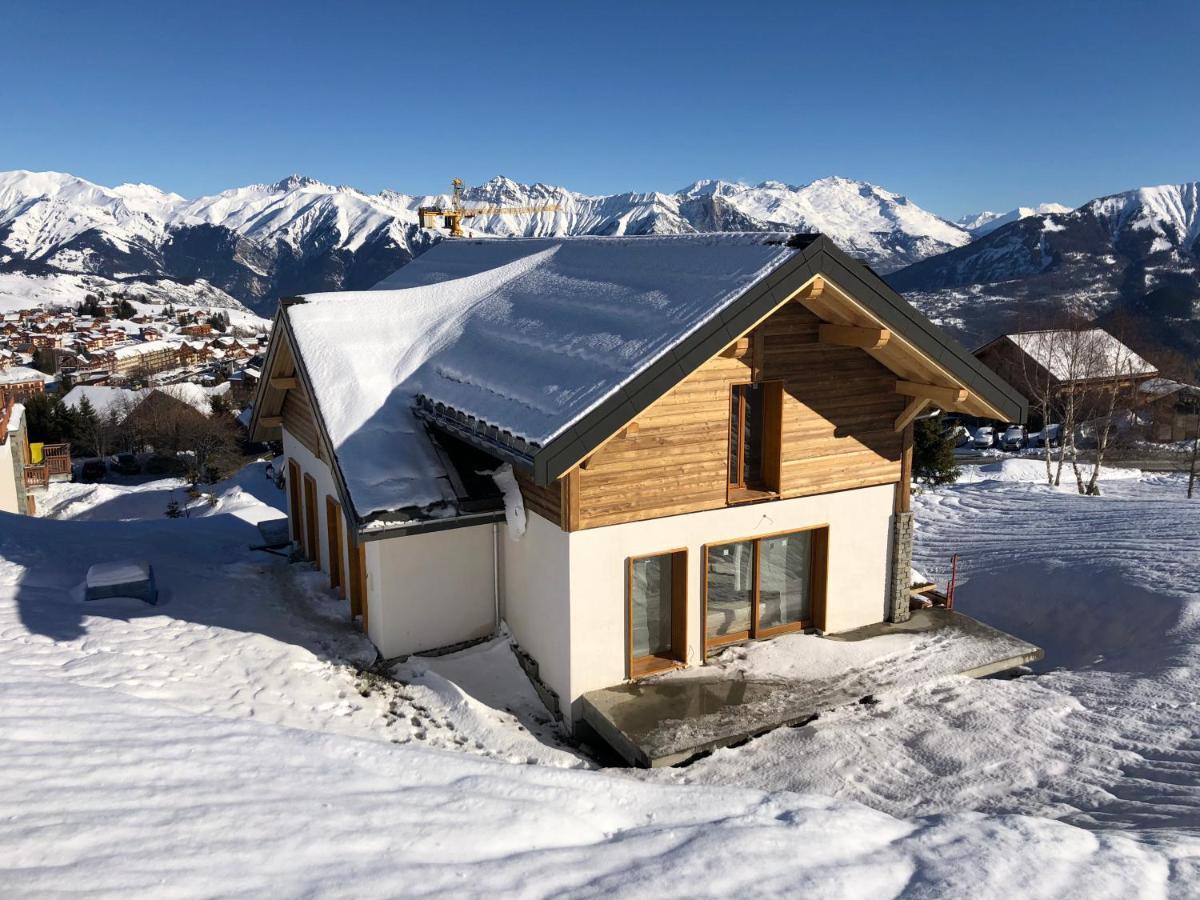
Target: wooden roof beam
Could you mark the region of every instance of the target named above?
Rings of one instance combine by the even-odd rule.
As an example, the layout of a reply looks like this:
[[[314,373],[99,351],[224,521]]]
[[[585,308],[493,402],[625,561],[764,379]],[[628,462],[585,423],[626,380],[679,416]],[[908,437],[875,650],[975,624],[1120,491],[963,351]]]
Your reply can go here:
[[[925,384],[906,381],[897,381],[895,388],[896,393],[906,396],[924,399],[944,407],[953,407],[966,401],[970,393],[964,388]]]
[[[283,416],[269,416],[265,415],[259,417],[258,424],[264,428],[272,428],[281,427],[283,423]]]
[[[297,376],[293,375],[289,376],[275,376],[270,378],[270,386],[274,389],[284,390],[295,389],[299,387],[299,381]]]
[[[895,421],[894,426],[894,431],[898,433],[903,431],[906,428],[919,416],[930,403],[929,399],[918,397],[912,399],[901,414]]]
[[[866,350],[876,350],[885,346],[891,338],[891,333],[888,329],[824,323],[819,326],[819,343],[839,346],[860,348]]]

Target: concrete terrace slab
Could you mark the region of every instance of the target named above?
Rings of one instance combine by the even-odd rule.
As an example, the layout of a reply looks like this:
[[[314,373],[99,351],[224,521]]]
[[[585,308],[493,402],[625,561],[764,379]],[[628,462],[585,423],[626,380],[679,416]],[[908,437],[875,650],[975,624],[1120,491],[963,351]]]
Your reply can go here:
[[[1042,649],[955,611],[934,608],[915,611],[908,623],[874,625],[833,636],[794,635],[726,650],[704,666],[590,692],[582,697],[583,720],[630,764],[645,767],[675,765],[703,752],[736,743],[779,727],[804,723],[823,711],[895,688],[950,675],[982,677],[1042,659]]]

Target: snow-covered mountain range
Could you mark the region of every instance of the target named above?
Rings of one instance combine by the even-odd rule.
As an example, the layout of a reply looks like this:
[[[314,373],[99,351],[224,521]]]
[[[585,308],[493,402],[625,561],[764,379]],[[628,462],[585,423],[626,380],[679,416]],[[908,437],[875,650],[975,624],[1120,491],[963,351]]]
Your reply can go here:
[[[219,304],[243,303],[268,314],[278,296],[309,291],[369,287],[430,246],[441,235],[418,227],[417,207],[448,202],[447,196],[416,196],[387,191],[373,195],[296,176],[268,185],[253,185],[191,200],[142,184],[107,188],[64,173],[0,172],[0,272],[49,277],[86,276],[88,281],[157,286],[158,291],[185,290]],[[969,242],[969,233],[893,192],[862,182],[832,176],[800,186],[768,181],[758,185],[703,180],[674,193],[626,193],[595,197],[540,183],[527,186],[502,177],[464,191],[467,206],[557,206],[554,212],[478,217],[469,221],[474,232],[498,235],[635,234],[741,230],[821,231],[884,273]]]
[[[973,239],[977,239],[1009,223],[1035,215],[1071,212],[1071,207],[1052,202],[1039,204],[1035,207],[1018,207],[1006,213],[997,213],[990,210],[964,216],[955,220],[955,224],[967,230]]]
[[[1099,198],[1070,211],[1028,215],[994,229],[967,245],[914,264],[889,276],[888,281],[931,315],[958,326],[977,339],[1016,326],[1032,324],[1068,304],[1097,318],[1123,311],[1139,318],[1160,340],[1197,353],[1200,342],[1200,182],[1142,188]]]

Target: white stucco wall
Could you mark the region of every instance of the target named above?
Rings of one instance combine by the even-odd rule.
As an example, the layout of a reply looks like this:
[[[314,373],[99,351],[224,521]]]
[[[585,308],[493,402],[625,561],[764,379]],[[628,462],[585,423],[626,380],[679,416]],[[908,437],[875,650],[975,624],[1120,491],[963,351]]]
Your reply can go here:
[[[25,493],[23,485],[25,457],[25,447],[28,442],[24,417],[24,407],[20,404],[15,404],[9,423],[4,443],[0,448],[0,511],[26,515],[28,511],[24,503]],[[19,485],[18,479],[23,480]]]
[[[284,428],[283,430],[283,448],[285,457],[292,459],[300,466],[302,474],[299,490],[300,501],[304,504],[303,474],[311,475],[316,483],[317,494],[316,498],[318,531],[316,554],[317,562],[321,570],[327,574],[331,571],[328,549],[328,527],[326,511],[326,496],[332,496],[336,502],[339,498],[332,473],[329,467],[315,456]],[[342,566],[343,582],[348,585],[349,555],[348,527],[343,514]],[[285,488],[288,502],[290,506],[290,492]],[[283,470],[286,474],[288,470],[285,461]],[[303,522],[303,511],[299,521]],[[293,514],[289,508],[289,517]]]
[[[27,511],[20,508],[16,479],[18,468],[18,462],[14,457],[15,453],[21,452],[18,442],[10,436],[0,448],[0,511],[23,514]],[[19,462],[22,473],[24,460],[22,457]]]
[[[520,540],[512,541],[506,525],[501,526],[502,538],[500,542],[502,614],[516,640],[538,663],[540,680],[559,695],[566,716],[570,699],[570,554],[569,535],[537,514],[527,510],[527,528]]]
[[[495,585],[492,524],[366,542],[365,547],[368,636],[386,658],[432,649],[490,634],[495,622]],[[311,475],[316,482],[318,535],[316,551],[319,568],[328,575],[330,567],[325,496],[338,497],[332,471],[284,428],[283,439],[284,456],[295,461],[303,474]],[[348,594],[349,560],[349,524],[343,520],[342,571]],[[299,496],[304,503],[303,483]]]
[[[367,559],[369,610],[368,635],[385,658],[438,648],[490,634],[495,627],[494,525],[486,524],[367,542]]]
[[[885,617],[888,580],[888,554],[894,487],[886,485],[823,495],[695,513],[575,532],[569,535],[570,577],[570,675],[564,701],[573,703],[582,693],[622,682],[626,676],[625,644],[626,562],[629,557],[688,548],[687,655],[689,666],[703,663],[702,550],[703,545],[825,524],[829,526],[829,549],[826,622],[829,633],[882,621]]]

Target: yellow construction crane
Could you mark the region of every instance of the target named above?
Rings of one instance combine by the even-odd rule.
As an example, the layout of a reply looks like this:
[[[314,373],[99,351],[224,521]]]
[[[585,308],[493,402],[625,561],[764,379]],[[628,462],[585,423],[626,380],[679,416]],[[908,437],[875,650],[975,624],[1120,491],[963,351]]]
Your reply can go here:
[[[444,227],[449,230],[451,236],[460,237],[464,235],[462,220],[482,216],[508,214],[528,214],[544,212],[557,212],[560,208],[556,203],[539,206],[497,207],[465,207],[462,200],[463,180],[455,177],[452,182],[451,204],[449,209],[436,206],[421,206],[418,210],[420,228],[436,228],[439,216],[443,219]]]

